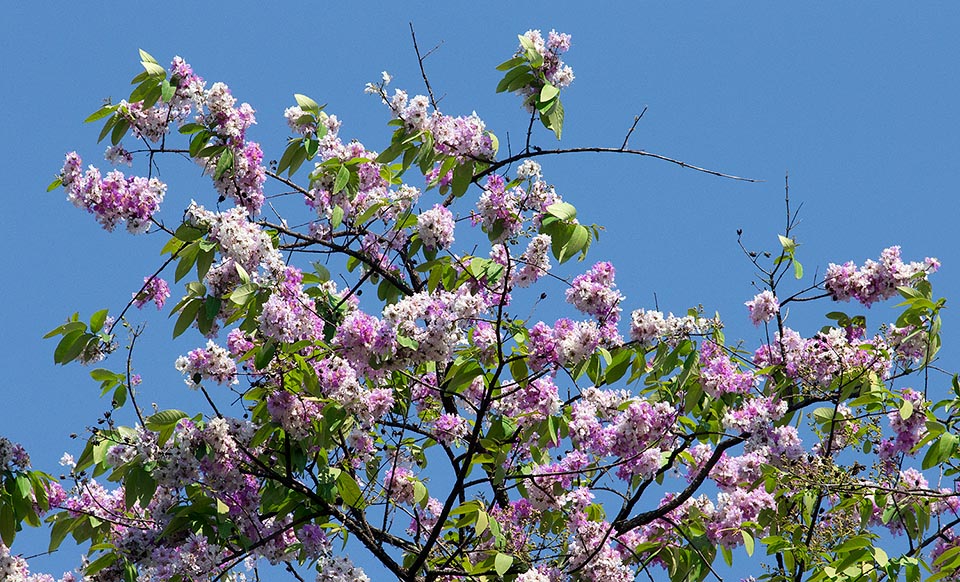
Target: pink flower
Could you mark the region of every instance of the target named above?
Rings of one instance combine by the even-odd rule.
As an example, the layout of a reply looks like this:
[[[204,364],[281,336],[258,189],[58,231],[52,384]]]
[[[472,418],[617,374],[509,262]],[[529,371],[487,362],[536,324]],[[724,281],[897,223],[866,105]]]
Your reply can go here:
[[[152,301],[155,303],[158,310],[162,309],[166,299],[170,297],[170,290],[168,284],[164,279],[157,277],[144,277],[145,286],[142,291],[133,294],[134,304],[137,308],[142,308],[147,302]]]
[[[754,325],[758,326],[762,323],[768,322],[775,317],[780,307],[778,300],[770,290],[765,290],[755,296],[752,300],[745,302],[750,314],[750,318]]]

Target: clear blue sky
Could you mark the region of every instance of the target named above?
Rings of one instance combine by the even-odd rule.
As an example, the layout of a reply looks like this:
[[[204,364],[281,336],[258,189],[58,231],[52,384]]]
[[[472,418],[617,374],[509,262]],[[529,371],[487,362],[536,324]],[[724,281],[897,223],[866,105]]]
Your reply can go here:
[[[158,265],[159,239],[105,234],[91,219],[67,203],[61,191],[44,193],[67,151],[77,149],[87,162],[102,163],[96,128],[81,121],[107,97],[124,98],[138,69],[137,48],[145,48],[164,63],[181,54],[207,82],[223,81],[259,112],[252,136],[263,144],[267,158],[278,159],[286,132],[281,113],[296,92],[309,94],[345,121],[342,133],[379,150],[386,146],[385,110],[361,89],[386,69],[411,94],[422,91],[407,24],[414,22],[422,49],[444,43],[425,65],[446,113],[468,114],[475,109],[504,145],[522,141],[525,118],[514,96],[494,95],[497,64],[513,53],[517,34],[533,27],[573,34],[573,47],[567,58],[578,78],[565,94],[565,146],[620,145],[634,115],[649,107],[631,138],[631,145],[718,170],[766,180],[752,185],[704,175],[650,159],[591,155],[543,160],[546,175],[580,211],[581,220],[608,227],[590,258],[613,260],[628,309],[653,306],[654,292],[662,309],[681,312],[700,303],[728,320],[728,339],[743,337],[753,347],[761,337],[747,322],[743,302],[753,296],[751,267],[735,244],[738,227],[751,248],[775,250],[783,222],[783,175],[789,169],[793,203],[802,203],[799,256],[810,274],[832,262],[875,258],[884,247],[899,243],[908,261],[938,255],[945,267],[933,278],[935,290],[952,301],[960,297],[960,247],[956,244],[960,135],[960,76],[958,71],[960,4],[948,2],[902,3],[638,2],[624,3],[536,2],[346,4],[239,1],[227,3],[42,2],[9,4],[0,23],[0,111],[3,133],[0,149],[8,208],[0,217],[2,244],[10,253],[0,287],[3,333],[0,433],[28,446],[37,466],[56,472],[59,455],[80,445],[67,439],[108,406],[80,366],[53,367],[53,343],[39,338],[72,312],[121,307],[145,275]],[[168,320],[145,311],[153,335],[138,362],[145,402],[181,402],[186,388],[171,365],[178,352],[202,343],[196,335],[170,351]],[[175,218],[192,197],[211,204],[215,196],[196,172],[170,184],[166,216]],[[957,369],[958,319],[948,311],[943,366]],[[792,313],[790,324],[808,334],[822,325],[826,306]],[[72,554],[36,562],[56,574],[77,561]],[[893,316],[891,302],[870,311],[874,326]],[[553,137],[541,130],[539,143],[550,147]]]

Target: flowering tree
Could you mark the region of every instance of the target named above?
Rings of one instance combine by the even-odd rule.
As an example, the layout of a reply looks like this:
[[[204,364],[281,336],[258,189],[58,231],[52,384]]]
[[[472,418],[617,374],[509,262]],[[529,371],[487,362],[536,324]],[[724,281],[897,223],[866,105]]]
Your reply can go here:
[[[122,426],[111,412],[90,433],[65,482],[31,468],[23,448],[0,437],[0,579],[42,581],[10,547],[22,525],[49,524],[53,549],[69,536],[90,546],[82,575],[92,581],[248,580],[265,563],[281,566],[299,581],[310,568],[318,581],[369,579],[345,552],[365,552],[398,580],[608,581],[721,579],[714,562],[766,554],[752,574],[770,580],[954,579],[960,563],[960,502],[949,478],[956,472],[960,383],[935,373],[943,299],[936,300],[928,279],[938,261],[903,262],[898,246],[883,250],[878,262],[831,264],[822,277],[790,290],[788,272],[802,280],[791,211],[776,254],[747,252],[764,286],[745,306],[768,339],[754,349],[725,342],[721,321],[693,310],[681,317],[639,307],[621,324],[626,301],[616,287],[614,266],[603,261],[561,278],[559,265],[582,264],[599,229],[582,224],[534,160],[541,156],[597,151],[677,160],[626,147],[553,149],[533,144],[537,121],[560,139],[565,117],[560,95],[574,75],[561,58],[570,46],[568,34],[526,32],[496,89],[518,94],[531,117],[523,149],[502,156],[497,138],[476,115],[455,117],[439,111],[426,78],[427,96],[389,90],[390,76],[366,88],[390,109],[392,136],[380,153],[340,137],[341,122],[303,94],[284,114],[293,136],[277,161],[265,163],[261,147],[247,137],[256,112],[221,83],[208,84],[177,56],[166,69],[146,52],[130,98],[95,111],[112,165],[146,161],[147,177],[89,167],[72,151],[51,189],[61,188],[107,230],[165,233],[164,260],[115,316],[106,309],[52,329],[55,362],[96,364],[126,343],[118,363],[89,373],[135,426]],[[138,400],[135,341],[142,331],[129,320],[130,307],[165,306],[173,278],[182,296],[172,308],[174,338],[194,328],[208,339],[173,364],[208,404],[204,411],[146,410]],[[870,329],[864,315],[830,311],[821,332],[806,338],[784,325],[787,306],[802,301],[856,301],[867,306],[898,296],[904,301],[898,320]],[[211,181],[217,197],[160,215],[167,186],[153,174],[163,156],[190,157]],[[566,316],[546,321],[523,320],[548,276],[565,282]],[[298,200],[287,209],[264,212],[266,196]],[[126,135],[140,144],[126,150]]]

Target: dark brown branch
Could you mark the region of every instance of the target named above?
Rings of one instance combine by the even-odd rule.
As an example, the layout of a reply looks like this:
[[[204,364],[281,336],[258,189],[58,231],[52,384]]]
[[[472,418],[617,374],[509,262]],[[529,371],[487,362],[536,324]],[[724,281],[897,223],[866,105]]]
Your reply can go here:
[[[418,45],[413,24],[411,21],[409,24],[413,45],[417,56],[419,66],[424,83],[428,93],[431,105],[435,110],[439,110],[433,91],[424,68],[424,60],[438,48],[442,45],[442,42],[431,49],[424,55],[421,55]]]
[[[567,148],[544,150],[525,151],[500,161],[493,163],[488,167],[474,176],[475,180],[495,172],[503,167],[521,160],[540,156],[576,153],[613,153],[628,154],[649,157],[664,161],[689,169],[715,176],[741,181],[756,183],[764,180],[741,177],[712,170],[691,164],[666,156],[643,150],[603,147],[576,147],[574,148]]]
[[[628,145],[629,138],[635,129],[639,121],[640,121],[647,110],[647,107],[645,106],[640,114],[634,117],[633,123],[627,133],[621,146],[620,150],[626,150]]]
[[[655,509],[637,515],[631,518],[614,524],[617,533],[621,534],[651,522],[666,515],[687,501],[702,485],[707,478],[710,471],[719,461],[725,451],[743,442],[750,435],[742,435],[737,437],[733,437],[719,444],[710,458],[703,466],[698,474],[684,490],[671,500]]]

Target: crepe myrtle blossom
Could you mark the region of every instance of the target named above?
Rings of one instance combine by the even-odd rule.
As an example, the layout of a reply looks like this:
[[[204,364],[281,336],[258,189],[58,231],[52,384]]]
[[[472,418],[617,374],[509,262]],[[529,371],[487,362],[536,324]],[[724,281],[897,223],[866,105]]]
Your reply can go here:
[[[113,231],[119,223],[125,222],[128,231],[134,234],[145,233],[149,228],[153,214],[157,212],[164,197],[167,186],[157,178],[125,177],[122,172],[113,171],[102,177],[100,170],[91,165],[84,173],[81,168],[82,164],[80,156],[75,152],[69,152],[60,175],[61,183],[67,191],[69,201],[79,208],[83,208],[95,216],[106,231]]]
[[[24,448],[18,443],[16,443],[4,437],[0,437],[0,470],[4,470],[9,468],[18,469],[28,469],[30,466],[30,457]]]
[[[469,424],[466,419],[458,415],[444,413],[434,423],[434,435],[437,441],[448,445],[460,442],[467,434],[469,430]]]
[[[674,346],[682,340],[687,339],[693,335],[705,334],[712,329],[721,327],[719,320],[709,320],[705,318],[689,315],[678,317],[670,313],[666,316],[660,311],[640,309],[631,312],[631,319],[629,336],[631,340],[643,345],[651,345],[659,341],[665,341],[669,345]]]
[[[528,30],[523,36],[532,44],[534,49],[543,59],[543,64],[539,69],[543,73],[545,80],[554,86],[561,89],[570,85],[575,78],[572,68],[564,63],[560,55],[568,51],[571,45],[571,38],[569,34],[561,33],[551,30],[545,40],[540,30]],[[530,96],[541,89],[533,84],[519,89],[518,93],[525,97]],[[521,54],[526,50],[522,43],[517,51]]]
[[[133,154],[126,150],[122,144],[117,144],[107,148],[104,155],[105,159],[112,165],[117,166],[123,164],[132,167],[133,163]]]
[[[903,402],[910,404],[912,412],[908,415],[901,413],[902,407],[893,408],[887,415],[888,423],[894,434],[892,438],[881,441],[878,453],[881,459],[886,460],[894,459],[898,454],[915,455],[914,448],[926,434],[926,414],[927,402],[922,393],[910,388],[904,388],[900,393]]]
[[[186,376],[185,383],[192,388],[198,388],[204,379],[211,379],[220,384],[238,384],[236,363],[230,356],[227,350],[215,344],[213,340],[209,340],[205,349],[198,348],[190,352],[185,356],[180,356],[175,363],[175,368]]]
[[[752,373],[741,373],[729,357],[723,347],[712,341],[707,340],[702,342],[700,349],[701,384],[705,392],[712,397],[718,398],[725,394],[747,394],[758,383]]]
[[[452,213],[444,206],[437,204],[433,208],[422,213],[417,218],[417,231],[425,247],[429,250],[437,250],[450,247],[454,241],[454,233],[455,221]]]
[[[625,298],[617,289],[614,282],[615,270],[612,264],[608,262],[598,262],[587,272],[577,276],[566,291],[566,300],[583,313],[594,316],[601,322],[615,325],[619,320],[621,309],[618,304]]]
[[[540,234],[531,239],[526,249],[517,261],[522,266],[514,272],[511,280],[514,285],[525,288],[530,286],[551,269],[550,257],[551,239],[550,235]]]
[[[882,337],[864,338],[860,328],[848,330],[833,328],[806,339],[792,329],[784,328],[783,335],[777,333],[772,343],[763,345],[754,352],[753,362],[759,369],[774,365],[783,366],[788,377],[801,379],[815,386],[827,386],[840,375],[853,378],[864,373],[874,373],[880,378],[887,378],[891,367],[891,355]]]
[[[898,287],[910,285],[915,278],[925,279],[927,274],[935,272],[939,269],[940,263],[937,259],[928,257],[922,262],[903,263],[899,246],[892,246],[882,250],[879,262],[868,259],[862,267],[857,267],[852,261],[839,265],[832,263],[828,266],[825,277],[825,287],[835,301],[848,301],[852,298],[868,307],[874,303],[896,295]]]
[[[159,277],[144,277],[144,287],[142,291],[133,294],[134,306],[141,309],[147,302],[153,301],[158,310],[162,309],[166,299],[170,297],[170,290],[166,281]]]
[[[774,318],[780,307],[778,300],[770,290],[765,290],[755,296],[752,300],[745,302],[745,304],[748,308],[751,322],[756,326],[769,321]]]
[[[493,160],[496,150],[493,136],[486,128],[484,121],[474,112],[467,116],[451,116],[435,110],[431,113],[429,109],[430,102],[428,96],[420,95],[408,99],[407,92],[397,89],[388,100],[381,87],[370,92],[381,94],[383,100],[390,108],[395,118],[403,122],[404,127],[408,133],[427,132],[432,134],[434,151],[440,154],[454,157],[461,162],[474,159]]]

